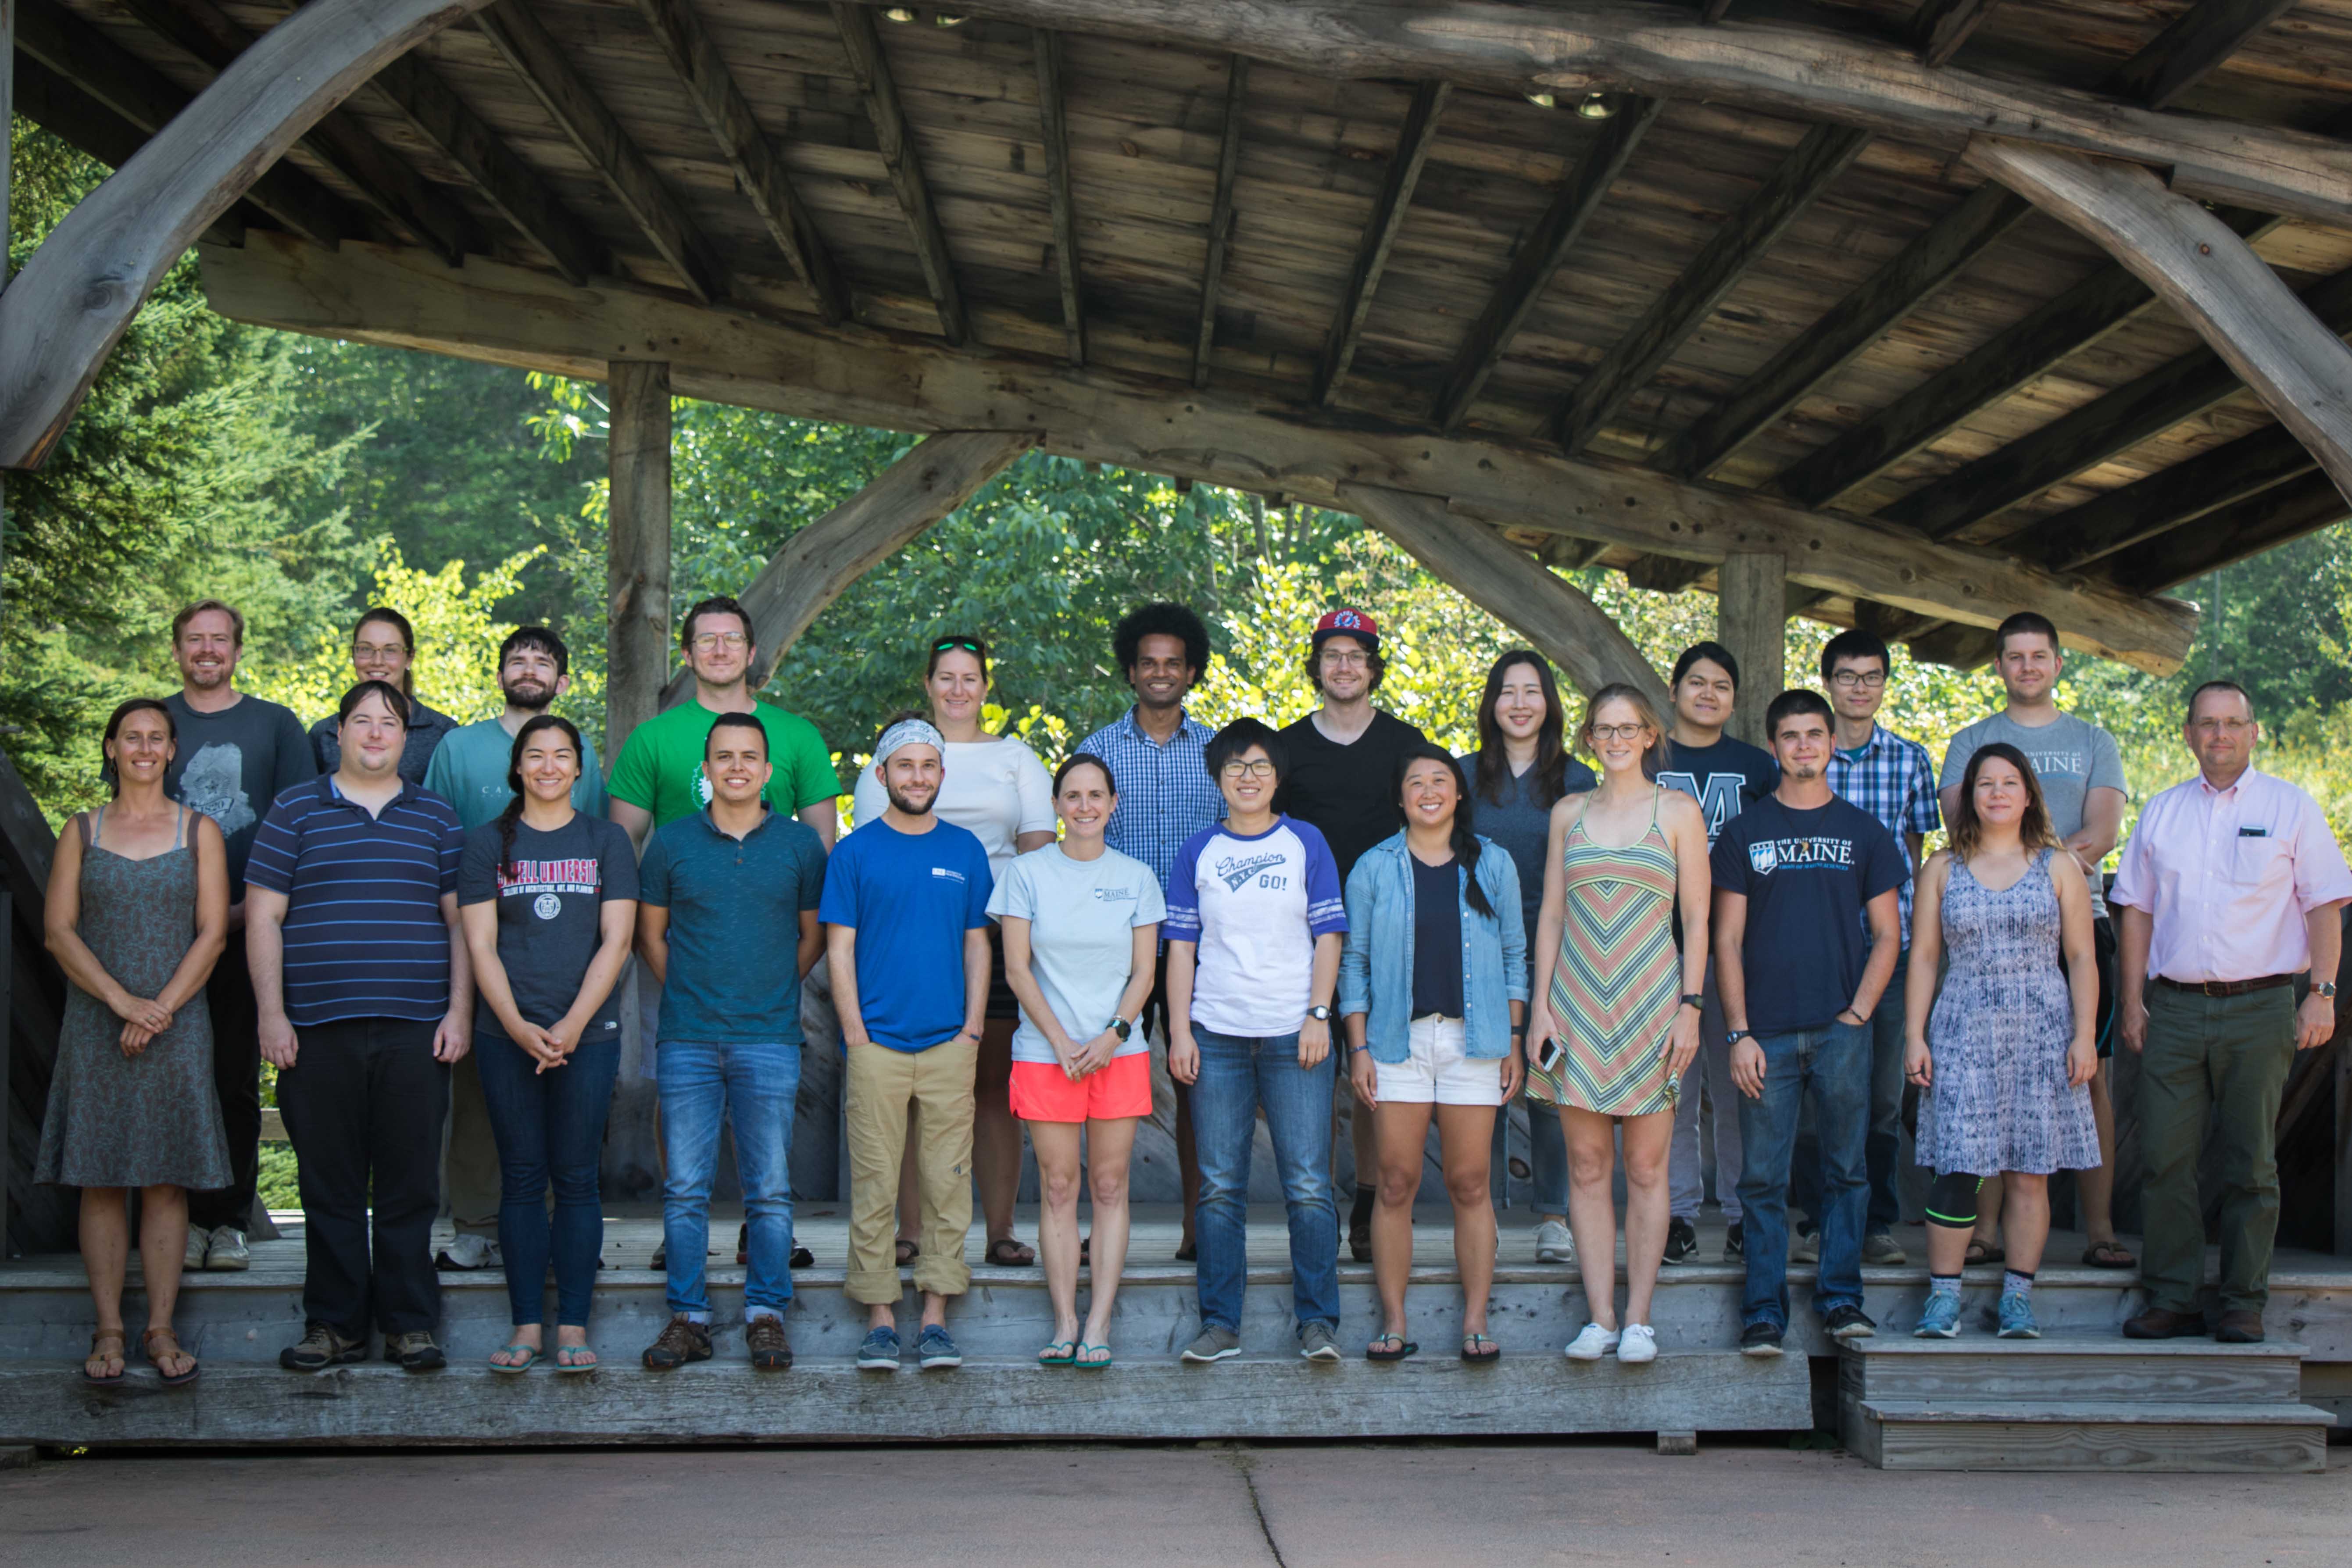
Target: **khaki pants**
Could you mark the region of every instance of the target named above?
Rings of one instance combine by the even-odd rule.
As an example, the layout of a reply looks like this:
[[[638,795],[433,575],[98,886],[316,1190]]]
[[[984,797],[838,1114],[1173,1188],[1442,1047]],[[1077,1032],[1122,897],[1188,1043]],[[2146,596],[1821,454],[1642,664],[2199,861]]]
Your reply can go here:
[[[450,1110],[442,1171],[446,1210],[456,1231],[496,1238],[502,1188],[500,1163],[474,1054],[471,1050],[453,1065],[450,1079]]]
[[[845,1111],[851,1181],[851,1215],[846,1294],[866,1305],[898,1303],[903,1291],[895,1259],[896,1205],[911,1105],[918,1113],[918,1165],[921,1200],[920,1254],[912,1270],[917,1289],[944,1296],[961,1295],[969,1287],[970,1270],[962,1257],[972,1212],[971,1160],[977,1042],[960,1037],[919,1052],[903,1052],[875,1045],[848,1047]]]
[[[2151,1307],[2197,1313],[2203,1282],[2205,1232],[2199,1194],[2200,1152],[2210,1121],[2220,1152],[2220,1294],[2222,1310],[2264,1310],[2280,1200],[2273,1137],[2284,1088],[2294,1054],[2295,989],[2285,985],[2231,997],[2209,997],[2151,983],[2146,993],[2149,1016],[2138,1090],[2141,1136],[2145,1152],[2143,1277]]]

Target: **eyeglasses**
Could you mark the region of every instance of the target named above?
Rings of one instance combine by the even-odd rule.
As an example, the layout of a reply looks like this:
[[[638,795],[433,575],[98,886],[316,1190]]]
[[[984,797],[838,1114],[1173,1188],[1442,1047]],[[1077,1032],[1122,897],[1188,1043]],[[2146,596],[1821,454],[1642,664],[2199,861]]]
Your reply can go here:
[[[1268,760],[1261,758],[1254,760],[1233,760],[1223,764],[1221,771],[1223,777],[1230,779],[1253,778],[1266,778],[1274,776],[1276,771],[1274,763]]]
[[[352,649],[354,659],[369,659],[408,655],[411,651],[405,644],[387,645],[378,645],[367,643],[356,643]]]
[[[723,647],[731,650],[744,647],[750,640],[744,633],[739,631],[724,633],[708,633],[698,634],[691,639],[690,646],[697,651],[708,653]]]
[[[1885,684],[1886,675],[1885,670],[1864,672],[1848,669],[1836,672],[1832,678],[1832,685],[1845,689],[1879,689]]]
[[[2208,718],[2196,721],[2192,727],[2198,734],[2209,736],[2218,733],[2235,739],[2253,728],[2253,721],[2235,718],[2218,720]]]
[[[1362,668],[1368,666],[1370,655],[1360,650],[1340,650],[1326,649],[1320,656],[1320,660],[1326,667],[1339,668]]]
[[[1636,722],[1616,725],[1593,725],[1589,727],[1589,732],[1594,741],[1601,742],[1619,740],[1634,741],[1643,737],[1649,728],[1644,724]]]
[[[984,643],[972,639],[958,637],[950,637],[936,642],[929,650],[933,653],[941,653],[955,649],[961,649],[985,658],[987,649]]]

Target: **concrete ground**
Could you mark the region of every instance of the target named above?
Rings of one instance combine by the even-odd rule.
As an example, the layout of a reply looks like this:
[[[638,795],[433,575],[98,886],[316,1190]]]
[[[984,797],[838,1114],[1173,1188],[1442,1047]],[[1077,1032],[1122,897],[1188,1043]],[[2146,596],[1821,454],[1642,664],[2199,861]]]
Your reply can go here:
[[[2352,1488],[2340,1448],[2324,1476],[1987,1476],[1877,1473],[1836,1452],[1715,1444],[1679,1459],[1616,1443],[1498,1447],[1043,1447],[486,1452],[52,1459],[0,1476],[0,1565],[439,1568],[879,1564],[967,1568],[1117,1562],[1140,1568],[1404,1568],[1585,1562],[1931,1568],[1939,1565],[2343,1564],[2352,1557]]]

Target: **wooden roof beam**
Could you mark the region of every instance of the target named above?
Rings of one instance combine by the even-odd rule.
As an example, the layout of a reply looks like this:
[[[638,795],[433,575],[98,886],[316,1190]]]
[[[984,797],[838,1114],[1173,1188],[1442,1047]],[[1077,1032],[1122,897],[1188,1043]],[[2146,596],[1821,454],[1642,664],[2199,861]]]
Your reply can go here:
[[[362,200],[450,266],[460,266],[466,254],[482,249],[481,237],[471,216],[380,142],[353,115],[338,110],[321,117],[301,140],[301,145],[352,185]],[[122,8],[173,46],[221,75],[247,52],[257,38],[212,0],[121,0]],[[457,0],[457,16],[476,6]]]
[[[1707,473],[1883,337],[2032,213],[2032,205],[1990,181],[1964,200],[1811,327],[1798,334],[1773,360],[1741,384],[1720,406],[1679,435],[1654,461],[1656,466],[1687,478]]]
[[[52,0],[17,0],[16,41],[20,61],[37,61],[144,138],[159,131],[194,101],[187,92],[100,30]],[[342,238],[363,237],[367,226],[343,199],[299,169],[282,162],[262,174],[246,193],[246,200],[278,225],[314,241],[331,246]],[[85,146],[85,151],[117,167],[135,147],[114,158]]]
[[[1435,404],[1434,421],[1447,432],[1460,427],[1491,373],[1590,219],[1665,105],[1663,100],[1635,97],[1622,102],[1563,184],[1548,208],[1523,240],[1465,341]]]
[[[1062,45],[1059,34],[1041,27],[1033,31],[1033,45],[1039,97],[1041,129],[1055,247],[1056,265],[1069,361],[1073,366],[1084,366],[1087,356],[1086,331],[1071,174],[1066,93],[1062,80]]]
[[[916,147],[871,11],[855,4],[834,4],[831,9],[866,106],[892,186],[913,238],[915,251],[947,342],[961,346],[971,338],[971,325],[943,232],[930,197],[919,151]]]
[[[1166,379],[1091,367],[1081,376],[1045,358],[956,353],[930,342],[822,331],[804,319],[749,319],[617,282],[578,290],[542,272],[478,258],[460,275],[430,267],[416,253],[350,244],[330,253],[288,237],[256,231],[242,250],[205,249],[204,282],[214,308],[238,321],[597,378],[610,360],[662,353],[680,395],[767,408],[794,416],[907,430],[1028,429],[1052,453],[1341,509],[1339,486],[1364,482],[1446,498],[1452,510],[1513,531],[1598,540],[1640,552],[1712,561],[1738,550],[1782,554],[1791,581],[1989,627],[2020,607],[2051,616],[2070,646],[2161,672],[2176,668],[2193,637],[2193,614],[2166,601],[2126,597],[2093,581],[2053,574],[1993,552],[1933,542],[1861,519],[1806,510],[1749,492],[1688,483],[1630,465],[1564,458],[1551,448],[1295,407],[1269,409],[1259,397],[1185,392]]]
[[[2168,107],[2259,33],[2292,8],[2297,0],[2198,0],[2120,68],[2108,84],[2109,91],[2160,110]]]
[[[1438,125],[1452,89],[1444,81],[1423,81],[1416,88],[1349,278],[1317,372],[1312,401],[1328,406],[1349,370],[1383,272],[1437,134]]]
[[[2328,474],[2315,471],[2184,523],[2113,562],[2115,577],[2136,591],[2156,593],[2182,585],[2200,576],[2352,517],[2352,510]]]
[[[1625,566],[1623,574],[1629,586],[1668,595],[1682,594],[1705,576],[1714,563],[1708,561],[1685,559],[1668,555],[1648,554],[1638,557]]]
[[[111,170],[128,162],[148,140],[148,132],[61,74],[49,68],[39,57],[26,51],[15,58],[9,112],[36,125]],[[267,218],[249,204],[242,204],[215,221],[203,237],[213,244],[241,244],[247,218]],[[0,49],[5,49],[5,19],[0,17]]]
[[[828,250],[715,42],[708,36],[688,0],[633,0],[637,10],[772,240],[812,298],[816,313],[828,324],[838,324],[851,314],[846,292]]]
[[[1931,68],[1942,67],[1953,58],[1991,12],[1999,0],[1922,0],[1913,25],[1921,63]]]
[[[1911,45],[1811,23],[1733,20],[1709,26],[1689,5],[1664,0],[1581,0],[1572,6],[1539,7],[1486,0],[1255,0],[1249,5],[1202,5],[1199,0],[969,0],[959,11],[1059,28],[1234,52],[1322,78],[1448,79],[1462,87],[1502,93],[1619,91],[1710,100],[1756,111],[1840,125],[1958,152],[1979,133],[2170,170],[2176,190],[2339,225],[2352,218],[2352,145],[2280,127],[2160,112],[2092,92],[1925,66]]]
[[[2029,558],[2059,570],[2077,570],[2190,521],[2308,472],[2318,465],[2294,431],[2276,424],[2214,447],[2056,514],[2037,519],[2010,542]]]
[[[1249,61],[1237,53],[1230,59],[1216,184],[1209,226],[1192,379],[1194,388],[1205,389],[1209,382],[1217,304],[1234,216],[1234,189],[1240,152]]]
[[[1580,454],[1714,311],[1715,308],[1795,219],[1846,170],[1868,143],[1869,133],[1843,127],[1815,126],[1752,196],[1716,233],[1689,265],[1575,388],[1555,422],[1557,439],[1570,456]]]
[[[687,290],[707,305],[728,298],[729,279],[716,251],[607,107],[522,0],[496,0],[475,16],[475,26],[486,37],[604,184],[656,253],[677,273]]]

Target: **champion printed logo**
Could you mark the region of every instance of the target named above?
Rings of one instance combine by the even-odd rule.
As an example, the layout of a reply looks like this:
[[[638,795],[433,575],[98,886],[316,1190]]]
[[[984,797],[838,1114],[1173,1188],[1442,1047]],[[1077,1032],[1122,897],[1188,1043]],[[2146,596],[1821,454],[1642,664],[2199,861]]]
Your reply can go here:
[[[1238,890],[1243,884],[1257,874],[1286,863],[1286,856],[1279,852],[1248,856],[1228,857],[1216,863],[1213,872],[1232,890]]]

